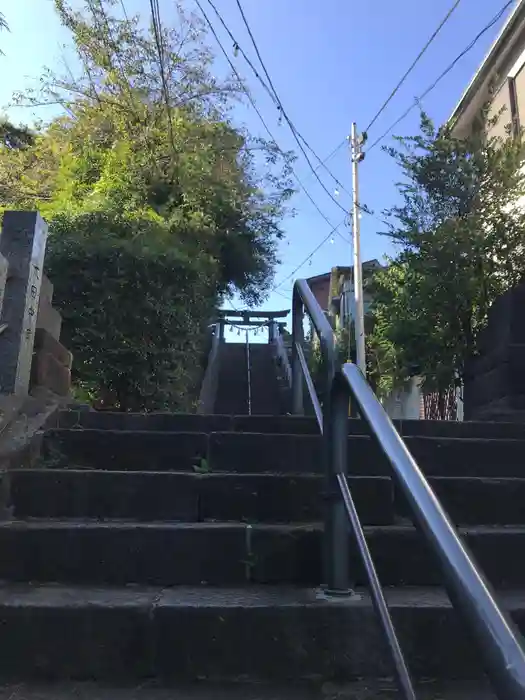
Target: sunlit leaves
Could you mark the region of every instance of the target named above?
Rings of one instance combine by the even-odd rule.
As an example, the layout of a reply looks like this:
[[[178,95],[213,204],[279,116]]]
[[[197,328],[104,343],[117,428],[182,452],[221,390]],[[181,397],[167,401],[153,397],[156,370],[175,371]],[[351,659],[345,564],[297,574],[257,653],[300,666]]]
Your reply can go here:
[[[376,275],[375,327],[372,340],[380,352],[385,367],[381,381],[390,385],[409,376],[421,375],[430,389],[444,391],[462,377],[466,359],[476,352],[476,338],[486,321],[488,309],[498,295],[519,282],[525,274],[525,210],[516,204],[525,194],[525,177],[523,169],[524,147],[521,137],[504,141],[496,138],[486,139],[483,132],[474,133],[465,139],[456,139],[448,127],[436,130],[427,116],[422,114],[420,135],[414,137],[397,139],[398,146],[387,150],[401,168],[404,178],[398,186],[401,203],[385,213],[393,226],[388,234],[398,246],[398,252],[387,269]]]

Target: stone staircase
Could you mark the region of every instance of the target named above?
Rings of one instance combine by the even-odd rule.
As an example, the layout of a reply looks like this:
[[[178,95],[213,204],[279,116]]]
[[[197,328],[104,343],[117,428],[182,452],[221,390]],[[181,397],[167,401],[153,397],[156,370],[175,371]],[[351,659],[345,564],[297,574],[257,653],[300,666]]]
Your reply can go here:
[[[272,347],[262,343],[249,345],[250,371],[250,410],[248,406],[249,395],[248,386],[247,348],[245,343],[228,343],[221,346],[221,357],[218,380],[217,394],[214,413],[221,415],[239,415],[251,413],[253,415],[269,415],[286,413],[289,408],[286,404],[289,399],[289,393],[283,392],[280,387]]]
[[[45,434],[40,468],[9,471],[3,474],[2,495],[11,517],[0,524],[0,676],[5,679],[126,681],[138,684],[150,678],[165,682],[199,679],[273,681],[370,679],[371,697],[384,697],[373,683],[393,672],[366,588],[364,573],[350,535],[351,569],[357,595],[333,600],[323,595],[321,555],[323,492],[320,438],[313,418],[276,416],[141,415],[62,411]],[[416,421],[397,424],[408,446],[519,627],[525,631],[525,428],[515,424],[447,423]],[[479,679],[481,674],[472,645],[440,585],[441,577],[426,544],[409,522],[407,508],[391,482],[388,464],[360,421],[349,420],[349,482],[410,668],[416,678]]]
[[[217,392],[215,400],[214,413],[225,415],[248,414],[248,385],[247,362],[246,345],[242,343],[223,343],[220,349],[220,359],[218,375]]]

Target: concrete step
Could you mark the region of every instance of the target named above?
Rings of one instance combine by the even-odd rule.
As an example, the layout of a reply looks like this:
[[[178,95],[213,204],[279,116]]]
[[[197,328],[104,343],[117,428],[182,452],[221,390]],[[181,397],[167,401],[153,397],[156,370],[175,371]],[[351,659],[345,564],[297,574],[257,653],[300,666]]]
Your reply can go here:
[[[54,422],[50,423],[50,427],[65,429],[83,429],[140,431],[189,432],[206,433],[218,431],[235,430],[236,418],[228,415],[207,415],[163,413],[128,413],[104,411],[94,411],[60,410],[54,417]]]
[[[320,526],[285,526],[262,525],[253,527],[250,542],[251,582],[276,585],[284,583],[318,586],[322,579],[322,531]],[[370,526],[364,528],[368,543],[381,583],[386,586],[433,586],[442,584],[443,578],[434,558],[420,534],[410,525]],[[492,584],[501,587],[525,586],[525,562],[519,562],[521,548],[525,546],[525,527],[472,526],[459,529],[477,561]],[[350,575],[354,586],[367,585],[367,579],[353,539],[349,535],[350,561]]]
[[[274,415],[279,416],[282,412],[282,404],[277,373],[277,367],[273,358],[273,349],[270,345],[250,344],[251,413],[253,416],[262,415]]]
[[[401,435],[407,437],[415,436],[428,437],[498,439],[525,439],[525,424],[521,423],[487,422],[470,422],[418,420],[393,420],[393,424]],[[248,432],[282,434],[295,434],[316,435],[320,433],[317,421],[314,417],[289,415],[283,416],[270,415],[266,416],[241,416],[233,417],[233,430],[237,432]],[[349,418],[348,423],[349,435],[370,435],[370,430],[363,420]]]
[[[316,586],[322,582],[321,561],[322,530],[318,524],[286,525],[227,523],[160,523],[31,520],[0,523],[0,580],[54,582],[105,585],[124,585],[130,583],[167,586],[204,584],[226,586],[254,583],[278,585],[285,584]],[[422,537],[410,526],[366,526],[365,532],[380,579],[385,586],[439,585],[443,578]],[[486,575],[495,586],[510,588],[525,585],[525,561],[521,555],[525,547],[525,527],[500,527],[474,526],[460,530]],[[366,585],[366,579],[353,539],[349,536],[350,572],[355,585]]]
[[[8,472],[9,492],[13,515],[17,518],[79,518],[200,521],[213,520],[257,522],[304,522],[322,519],[324,479],[319,475],[297,475],[196,473],[84,470],[24,469]],[[391,479],[385,477],[351,477],[349,481],[362,522],[366,524],[389,524],[394,521],[393,490]]]
[[[429,482],[434,492],[444,507],[449,516],[456,525],[516,525],[525,524],[525,478],[441,477],[430,477]],[[409,519],[411,515],[410,509],[398,489],[394,489],[395,493],[395,514]]]
[[[310,679],[347,681],[391,676],[391,665],[368,594],[364,593],[346,599],[326,600],[318,590],[306,589],[121,588],[105,589],[77,587],[23,585],[0,587],[0,674],[1,678],[61,680],[70,679],[108,681],[159,679],[166,681],[199,679],[290,680]],[[473,645],[442,590],[386,589],[387,598],[400,641],[413,675],[420,678],[478,679],[481,675]],[[498,597],[523,632],[525,628],[525,596],[522,590],[502,592]],[[366,699],[397,696],[390,685],[382,685],[375,680],[363,688],[381,689],[387,695],[363,695]],[[321,687],[329,697],[340,696],[336,685],[328,684]],[[439,686],[426,685],[426,697],[439,698]],[[460,684],[457,688],[474,691],[481,685]],[[482,697],[486,696],[453,694],[444,698]]]
[[[265,473],[323,473],[321,436],[222,432],[210,433],[178,433],[147,431],[86,430],[52,430],[47,433],[43,442],[43,453],[45,464],[53,467],[76,466],[114,470],[192,471],[203,459],[207,459],[207,468],[215,472]],[[406,444],[427,476],[525,477],[525,441],[512,439],[473,439],[418,437],[406,437]],[[348,446],[348,468],[350,474],[366,476],[390,476],[391,469],[375,441],[365,436],[350,436]]]
[[[114,684],[83,681],[71,681],[59,683],[13,683],[0,687],[0,700],[390,700],[405,699],[398,691],[392,679],[365,680],[345,683],[323,682],[300,682],[296,681],[282,682],[217,682],[201,680],[197,683],[160,683],[154,680],[131,684]],[[416,684],[417,700],[494,700],[495,696],[484,681],[458,681],[442,682],[431,680]]]
[[[210,435],[208,458],[214,471],[229,471],[295,473],[319,473],[323,471],[322,454],[322,438],[317,436],[237,433],[215,433]],[[406,437],[405,443],[424,472],[429,476],[525,477],[525,440],[505,440],[420,437]],[[356,475],[391,475],[391,468],[375,441],[365,436],[350,436],[348,443],[348,473]]]
[[[72,466],[111,470],[193,471],[202,466],[202,460],[207,458],[209,437],[206,433],[184,432],[179,433],[143,431],[77,430],[58,429],[45,434],[42,446],[42,456],[45,466],[59,467]]]
[[[191,432],[206,433],[222,431],[281,434],[302,434],[319,435],[319,429],[315,418],[296,416],[281,416],[277,415],[257,416],[210,415],[159,413],[142,414],[69,410],[61,410],[55,415],[50,426],[57,428],[63,428],[111,430],[148,430],[174,432]],[[433,421],[407,420],[393,422],[401,435],[408,436],[480,438],[485,439],[525,439],[525,425],[517,423]],[[349,419],[349,434],[368,435],[370,431],[362,420]]]
[[[203,521],[210,520],[257,522],[306,522],[322,520],[324,504],[324,481],[321,475],[289,475],[263,474],[112,471],[81,469],[23,469],[11,471],[3,477],[10,484],[2,491],[9,494],[7,500],[15,518],[89,518],[106,519]],[[430,484],[451,518],[457,524],[516,525],[525,524],[525,479],[510,478],[430,477]],[[391,525],[396,517],[409,518],[411,511],[389,477],[358,477],[349,477],[349,483],[363,525]]]
[[[221,345],[219,352],[219,367],[217,385],[217,392],[214,411],[228,415],[248,413],[248,377],[246,343],[228,343]]]

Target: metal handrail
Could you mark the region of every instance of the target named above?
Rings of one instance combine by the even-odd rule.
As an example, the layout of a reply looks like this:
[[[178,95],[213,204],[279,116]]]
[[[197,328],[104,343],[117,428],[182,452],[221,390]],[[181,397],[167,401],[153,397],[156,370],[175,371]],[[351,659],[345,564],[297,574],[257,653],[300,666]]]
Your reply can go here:
[[[348,424],[348,394],[336,379],[336,362],[334,332],[305,280],[299,280],[294,284],[293,301],[293,344],[292,369],[293,413],[303,413],[302,383],[304,379],[324,441],[325,479],[325,492],[331,496],[325,508],[324,549],[325,587],[328,593],[342,595],[349,593],[349,562],[347,534],[349,520],[363,561],[371,589],[373,603],[389,645],[399,686],[407,700],[415,700],[416,696],[373,561],[346,478]],[[303,312],[305,306],[319,339],[324,361],[324,379],[325,397],[324,408],[319,400],[306,362],[302,345],[304,340],[303,323]]]
[[[250,351],[249,342],[249,334],[246,330],[246,350],[247,372],[247,403],[248,415],[251,415],[252,411],[251,381]]]
[[[306,383],[314,408],[318,404],[321,409],[321,404],[313,387],[313,382],[308,382],[309,373],[303,349],[304,338],[303,319],[303,307],[307,308],[309,316],[319,338],[323,360],[324,376],[323,380],[324,396],[329,396],[335,371],[336,360],[334,336],[333,331],[324,313],[317,302],[306,280],[297,280],[294,285],[292,303],[292,361],[293,413],[303,413],[303,376]],[[316,410],[317,420],[322,433],[327,422],[323,417],[323,413]]]
[[[292,381],[292,375],[290,362],[287,349],[285,345],[281,331],[277,322],[273,322],[273,324],[269,326],[270,333],[269,334],[269,339],[274,348],[274,355],[277,362],[283,369],[286,381],[289,387],[291,387]]]
[[[384,454],[392,466],[396,479],[408,502],[416,522],[439,561],[444,575],[446,588],[452,603],[464,619],[476,640],[482,654],[488,675],[502,698],[525,698],[525,656],[519,633],[514,632],[514,626],[497,604],[492,588],[475,562],[474,558],[458,535],[455,528],[414,459],[394,427],[389,417],[360,371],[355,365],[348,363],[343,366],[342,374],[359,408],[360,413],[373,432]]]
[[[344,592],[348,587],[348,559],[346,533],[341,521],[341,512],[350,520],[372,589],[372,598],[393,657],[399,686],[407,699],[415,697],[408,672],[351,494],[346,477],[348,430],[348,400],[351,395],[392,467],[394,476],[409,504],[415,521],[441,565],[447,591],[453,606],[462,617],[480,651],[485,670],[499,698],[503,700],[523,700],[525,696],[525,655],[520,635],[496,601],[495,594],[466,546],[461,540],[448,516],[370,386],[357,367],[351,363],[340,365],[336,362],[334,334],[320,307],[305,280],[299,280],[294,284],[293,303],[293,413],[302,413],[303,378],[311,395],[313,383],[307,381],[308,367],[301,362],[298,346],[303,344],[303,315],[306,310],[319,337],[325,366],[325,395],[320,423],[324,445],[325,471],[330,499],[325,520],[325,578],[336,591]]]

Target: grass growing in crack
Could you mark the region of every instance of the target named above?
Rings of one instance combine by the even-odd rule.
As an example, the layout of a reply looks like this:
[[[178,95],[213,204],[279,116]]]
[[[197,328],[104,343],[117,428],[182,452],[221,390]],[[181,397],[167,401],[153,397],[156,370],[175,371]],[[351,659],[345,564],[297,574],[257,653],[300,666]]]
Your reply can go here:
[[[64,466],[67,462],[66,457],[60,445],[54,441],[50,441],[45,445],[40,458],[40,465],[45,468],[56,468]]]
[[[205,458],[201,458],[198,463],[198,464],[193,465],[193,469],[195,473],[202,474],[207,474],[211,472],[211,468],[207,459]]]

